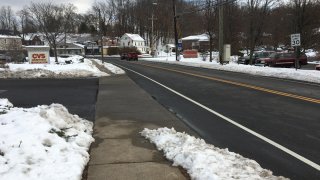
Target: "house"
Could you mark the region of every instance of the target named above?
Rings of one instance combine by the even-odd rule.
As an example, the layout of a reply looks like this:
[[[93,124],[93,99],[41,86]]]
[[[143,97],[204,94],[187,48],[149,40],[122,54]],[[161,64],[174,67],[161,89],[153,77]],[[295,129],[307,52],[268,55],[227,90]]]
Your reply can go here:
[[[91,41],[87,41],[83,42],[83,43],[85,51],[85,55],[101,55],[101,46],[98,45],[97,42]]]
[[[65,43],[67,44],[62,43],[57,45],[57,54],[59,55],[63,54],[76,55],[85,55],[85,46],[81,44],[73,43]]]
[[[22,44],[26,46],[39,45],[44,45],[44,41],[42,41],[39,35],[35,34],[26,34],[21,36],[23,37],[22,40]]]
[[[200,51],[204,50],[208,50],[209,48],[209,38],[207,34],[203,34],[199,35],[194,35],[186,37],[181,39],[182,41],[182,48],[185,50],[190,49],[188,50],[194,49]]]
[[[17,36],[5,35],[0,35],[0,51],[3,52],[8,51],[12,51],[21,50],[22,48],[22,42],[21,37]]]
[[[148,48],[145,45],[145,41],[140,35],[136,34],[131,34],[127,33],[123,35],[120,40],[119,47],[135,47],[142,53],[146,53],[148,52]]]
[[[175,52],[175,45],[173,44],[167,44],[164,46],[164,50],[163,51],[167,53],[168,53],[172,54],[170,53]]]
[[[3,59],[4,56],[5,58],[5,60],[8,61],[14,61],[18,62],[23,61],[23,60],[25,56],[24,52],[22,48],[22,41],[20,37],[19,36],[5,35],[0,35],[0,53]]]

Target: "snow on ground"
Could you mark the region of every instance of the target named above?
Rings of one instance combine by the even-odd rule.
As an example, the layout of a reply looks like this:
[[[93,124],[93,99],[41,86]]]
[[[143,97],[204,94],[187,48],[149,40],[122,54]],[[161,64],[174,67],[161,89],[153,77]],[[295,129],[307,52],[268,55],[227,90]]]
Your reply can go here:
[[[312,50],[314,49],[307,49],[305,53],[307,57],[316,57],[318,53],[319,52]]]
[[[174,166],[180,166],[187,170],[191,178],[195,180],[207,180],[230,179],[287,179],[281,176],[277,177],[272,175],[271,171],[262,168],[256,161],[248,159],[238,154],[228,151],[228,149],[220,149],[209,144],[206,144],[204,140],[196,138],[185,133],[176,132],[174,129],[162,128],[151,130],[146,128],[141,133],[141,135],[148,139],[157,146],[158,150],[162,150],[167,158],[172,161]]]
[[[59,179],[80,180],[84,169],[89,160],[89,155],[88,150],[90,145],[94,140],[92,137],[92,131],[93,123],[83,119],[75,115],[69,114],[68,110],[63,106],[59,104],[44,105],[31,108],[19,108],[15,107],[6,99],[0,99],[0,175],[0,179],[15,180],[13,179],[38,180],[54,180]]]
[[[232,61],[228,64],[224,65],[220,65],[217,61],[216,52],[214,55],[214,62],[209,62],[207,57],[206,61],[203,61],[201,57],[195,58],[185,58],[181,57],[180,61],[175,61],[175,57],[174,54],[166,56],[162,53],[158,57],[154,58],[140,58],[140,60],[161,62],[175,64],[179,64],[189,66],[200,67],[220,70],[227,71],[245,73],[255,75],[273,77],[280,78],[297,80],[318,83],[320,83],[320,71],[314,70],[304,70],[300,69],[296,70],[293,68],[274,68],[270,67],[256,66],[244,65],[235,63],[237,57],[232,57]]]
[[[94,77],[109,76],[109,74],[101,71],[93,64],[91,60],[83,58],[82,56],[71,56],[73,57],[63,58],[59,57],[58,62],[59,63],[55,63],[55,59],[51,57],[50,60],[50,64],[31,64],[27,63],[21,64],[14,64],[12,63],[6,64],[6,68],[0,68],[0,78],[71,78],[78,77],[76,78],[89,77]],[[112,65],[108,63],[103,63],[104,67],[110,70],[113,74],[123,73],[120,68],[117,68]]]
[[[125,74],[125,71],[118,67],[113,65],[113,64],[102,62],[101,60],[95,59],[91,59],[93,60],[100,65],[101,65],[103,66],[114,74]]]

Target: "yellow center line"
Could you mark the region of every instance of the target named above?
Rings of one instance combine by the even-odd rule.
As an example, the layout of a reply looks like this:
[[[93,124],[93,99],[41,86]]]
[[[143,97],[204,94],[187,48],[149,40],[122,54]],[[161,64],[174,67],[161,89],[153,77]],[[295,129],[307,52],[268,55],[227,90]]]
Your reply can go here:
[[[175,72],[188,75],[202,78],[211,80],[225,83],[243,87],[256,90],[265,92],[282,96],[290,97],[296,99],[302,100],[315,103],[320,104],[320,99],[311,98],[303,96],[287,93],[275,90],[265,88],[238,82],[226,80],[218,78],[211,77],[209,76],[201,75],[193,73],[172,69],[156,66],[144,64],[139,64],[141,65],[159,69]]]

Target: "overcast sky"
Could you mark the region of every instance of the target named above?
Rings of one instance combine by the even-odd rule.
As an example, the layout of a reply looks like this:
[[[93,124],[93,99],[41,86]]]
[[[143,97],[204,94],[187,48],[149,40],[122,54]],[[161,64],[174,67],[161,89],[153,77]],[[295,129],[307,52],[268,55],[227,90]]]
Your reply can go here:
[[[11,7],[16,13],[19,9],[20,11],[24,6],[28,6],[30,3],[31,2],[50,2],[50,1],[50,0],[0,0],[0,7],[3,6],[11,6]],[[51,1],[52,2],[59,4],[64,3],[70,3],[76,6],[77,8],[77,12],[81,13],[85,13],[88,9],[90,9],[95,0],[51,0]]]

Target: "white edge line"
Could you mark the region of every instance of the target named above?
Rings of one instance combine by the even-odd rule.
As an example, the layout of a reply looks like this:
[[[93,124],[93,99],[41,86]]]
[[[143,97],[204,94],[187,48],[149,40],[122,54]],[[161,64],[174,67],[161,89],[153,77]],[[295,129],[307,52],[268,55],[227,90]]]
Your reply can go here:
[[[320,165],[319,165],[304,157],[279,144],[264,136],[240,124],[221,114],[205,106],[178,92],[154,80],[144,75],[133,70],[132,70],[120,65],[117,66],[119,66],[130,71],[139,75],[157,84],[174,93],[193,103],[210,112],[230,123],[238,127],[251,134],[268,143],[294,157],[299,160],[320,171]]]

